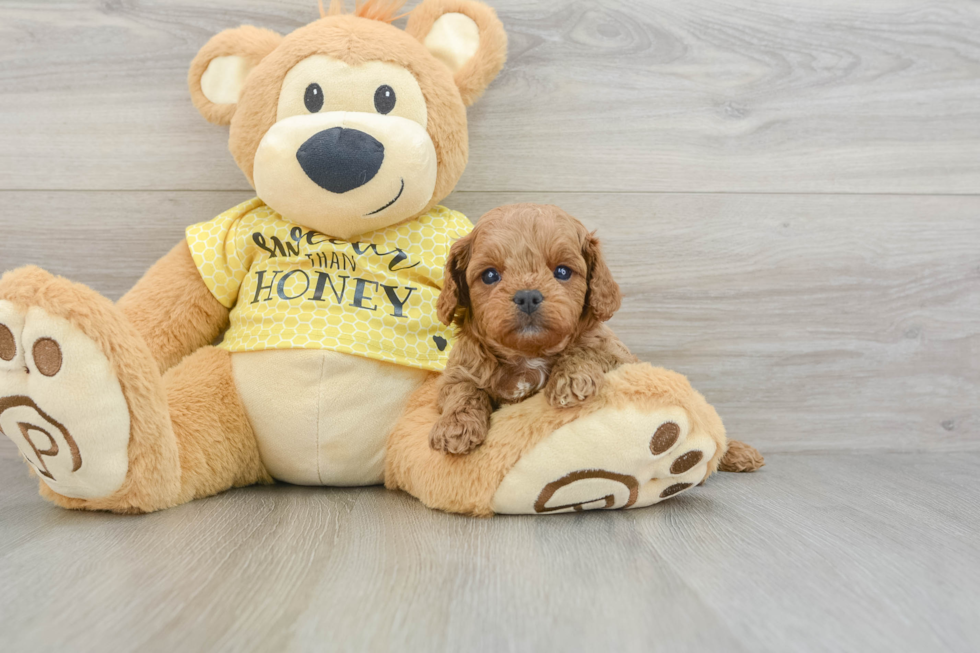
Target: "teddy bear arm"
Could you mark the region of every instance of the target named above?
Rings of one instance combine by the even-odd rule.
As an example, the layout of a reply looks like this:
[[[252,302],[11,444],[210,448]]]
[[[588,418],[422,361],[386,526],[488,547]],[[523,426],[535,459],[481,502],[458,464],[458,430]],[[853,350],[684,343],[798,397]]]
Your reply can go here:
[[[213,342],[228,325],[230,311],[215,298],[204,282],[193,260],[186,239],[182,241],[152,266],[136,284],[118,302],[119,308],[144,339],[159,367],[161,373],[171,368],[190,353]]]

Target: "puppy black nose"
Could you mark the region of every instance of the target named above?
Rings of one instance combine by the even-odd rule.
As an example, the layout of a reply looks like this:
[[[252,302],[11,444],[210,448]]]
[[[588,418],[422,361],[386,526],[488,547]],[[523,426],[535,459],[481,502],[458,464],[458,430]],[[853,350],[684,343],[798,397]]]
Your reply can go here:
[[[545,299],[539,290],[521,290],[514,295],[513,300],[520,310],[528,314],[535,312],[543,301]]]
[[[321,187],[333,193],[343,193],[364,185],[376,175],[382,164],[384,157],[384,146],[372,136],[359,130],[336,127],[319,132],[309,138],[299,149],[296,156],[303,170],[311,180]]]

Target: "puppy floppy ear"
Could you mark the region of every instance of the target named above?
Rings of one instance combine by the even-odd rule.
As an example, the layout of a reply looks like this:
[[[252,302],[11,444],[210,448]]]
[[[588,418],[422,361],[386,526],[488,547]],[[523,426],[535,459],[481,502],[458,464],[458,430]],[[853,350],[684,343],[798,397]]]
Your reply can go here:
[[[469,304],[469,298],[468,285],[466,281],[466,268],[469,262],[472,240],[472,233],[455,241],[450,249],[444,271],[444,284],[437,302],[437,315],[439,320],[447,326],[453,323],[458,308],[467,308]]]
[[[267,55],[281,43],[282,37],[275,32],[250,26],[243,26],[223,31],[212,37],[198,53],[192,62],[188,76],[188,83],[193,103],[205,119],[214,124],[226,125],[230,123],[248,73]]]
[[[620,307],[621,303],[620,289],[606,263],[602,254],[599,241],[594,234],[589,234],[583,246],[583,254],[588,266],[588,290],[586,300],[586,310],[591,312],[599,321],[608,321]]]
[[[501,70],[506,59],[507,37],[502,24],[492,8],[473,0],[424,0],[411,13],[405,31],[422,42],[431,53],[451,70],[465,106],[472,105]]]

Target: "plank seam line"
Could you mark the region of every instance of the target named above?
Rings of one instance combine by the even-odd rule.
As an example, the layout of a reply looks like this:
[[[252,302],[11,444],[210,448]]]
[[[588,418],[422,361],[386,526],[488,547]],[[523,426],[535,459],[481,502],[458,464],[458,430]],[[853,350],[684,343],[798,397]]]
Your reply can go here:
[[[604,191],[576,190],[572,191],[560,190],[457,190],[452,194],[505,194],[522,195],[538,193],[552,195],[641,195],[645,196],[668,195],[795,196],[825,196],[829,197],[842,196],[869,197],[934,197],[967,198],[980,197],[980,193],[912,193],[890,192],[836,192],[788,191]],[[115,189],[109,188],[0,188],[0,192],[9,193],[217,193],[254,193],[253,189],[227,188],[199,189],[167,188]]]

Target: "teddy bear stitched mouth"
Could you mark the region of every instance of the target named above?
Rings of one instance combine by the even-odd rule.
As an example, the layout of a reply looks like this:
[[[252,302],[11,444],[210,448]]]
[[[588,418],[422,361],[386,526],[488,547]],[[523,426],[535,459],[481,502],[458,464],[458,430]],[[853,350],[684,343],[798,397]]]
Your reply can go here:
[[[400,198],[405,188],[404,178],[401,178],[401,184],[400,189],[394,198],[386,204],[380,208],[376,210],[369,213],[365,214],[365,217],[377,214],[391,206]]]
[[[356,129],[334,127],[319,132],[310,137],[298,150],[296,156],[301,168],[312,181],[329,192],[341,194],[363,186],[376,176],[384,160],[385,149],[382,143],[369,134]]]

